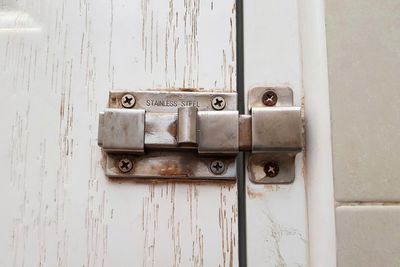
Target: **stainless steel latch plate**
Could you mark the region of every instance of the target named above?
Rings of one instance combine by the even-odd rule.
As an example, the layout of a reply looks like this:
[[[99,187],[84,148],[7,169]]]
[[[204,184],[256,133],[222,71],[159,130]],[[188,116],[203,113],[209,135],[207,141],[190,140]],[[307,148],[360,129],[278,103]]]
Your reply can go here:
[[[249,177],[252,182],[257,183],[269,184],[292,183],[295,177],[295,155],[302,150],[303,137],[302,132],[303,128],[302,124],[301,107],[293,107],[293,94],[291,89],[286,87],[257,87],[249,90],[248,106],[252,119],[252,153],[249,155],[248,162]]]
[[[107,160],[106,169],[106,175],[110,177],[150,179],[207,180],[236,180],[236,161],[235,157],[238,152],[238,118],[236,93],[191,92],[171,91],[135,91],[131,92],[111,92],[109,98],[109,107],[100,115],[98,143],[106,153]]]
[[[111,92],[107,109],[100,114],[98,142],[107,155],[106,174],[110,177],[157,179],[236,180],[236,155],[241,151],[250,151],[248,166],[251,181],[258,183],[291,183],[294,178],[294,157],[302,148],[302,130],[301,109],[293,106],[293,96],[290,88],[257,87],[249,91],[249,107],[251,115],[238,115],[236,93],[189,92],[167,91],[125,92]]]

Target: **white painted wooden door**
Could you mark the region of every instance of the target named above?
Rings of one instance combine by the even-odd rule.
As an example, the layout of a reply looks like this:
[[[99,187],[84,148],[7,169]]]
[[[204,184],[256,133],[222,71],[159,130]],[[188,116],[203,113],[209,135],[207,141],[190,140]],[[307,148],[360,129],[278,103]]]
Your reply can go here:
[[[0,266],[238,266],[238,227],[237,188],[235,183],[180,183],[168,182],[155,184],[112,181],[104,176],[102,155],[97,143],[98,114],[105,108],[110,90],[164,88],[195,88],[206,90],[234,92],[236,88],[236,62],[235,1],[161,0],[24,0],[0,0],[0,92],[1,134],[0,165],[2,172],[0,183],[0,208],[2,215],[0,233]]]
[[[2,216],[0,224],[0,266],[239,266],[239,242],[246,243],[246,266],[309,266],[309,252],[304,153],[297,155],[295,183],[288,185],[255,185],[246,177],[244,190],[246,221],[246,239],[239,240],[238,226],[239,214],[244,217],[244,210],[238,211],[238,183],[180,183],[176,182],[144,183],[111,180],[104,176],[104,159],[97,142],[98,113],[106,107],[109,90],[185,89],[192,88],[207,91],[236,92],[237,76],[244,77],[244,96],[253,86],[288,85],[293,89],[295,106],[304,105],[303,77],[312,85],[309,73],[304,74],[304,66],[308,61],[303,58],[305,38],[308,32],[304,22],[304,1],[288,0],[243,1],[244,49],[244,73],[237,73],[236,15],[238,10],[235,1],[191,0],[0,0],[0,139],[0,167],[2,171],[0,182],[0,209]],[[321,173],[310,168],[313,178]],[[318,126],[319,117],[311,120]],[[313,163],[318,162],[313,151]]]

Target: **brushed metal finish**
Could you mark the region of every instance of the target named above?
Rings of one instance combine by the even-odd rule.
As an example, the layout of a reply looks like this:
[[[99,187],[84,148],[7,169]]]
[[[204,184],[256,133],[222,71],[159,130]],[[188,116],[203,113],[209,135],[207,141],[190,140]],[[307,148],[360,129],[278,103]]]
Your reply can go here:
[[[177,113],[154,113],[146,112],[145,123],[145,149],[175,149],[178,143],[177,140]]]
[[[238,121],[239,115],[236,109],[236,93],[228,93],[159,91],[133,92],[111,92],[109,96],[109,108],[99,117],[99,144],[107,153],[106,175],[110,177],[139,178],[147,179],[212,180],[236,180],[236,163],[235,156],[238,152],[239,142],[239,128]],[[142,142],[135,145],[144,148],[138,152],[146,152],[145,155],[128,155],[127,152],[137,152],[131,148],[127,150],[122,143]],[[135,105],[130,109],[124,109],[121,105],[121,100],[127,93],[135,98]],[[225,107],[223,111],[216,111],[212,106],[212,101],[216,96],[223,97]],[[120,160],[129,160],[132,164],[132,168],[128,171],[122,170],[119,166]],[[225,167],[217,173],[210,168],[211,164],[217,160]],[[138,114],[142,114],[141,121],[137,120]],[[116,137],[121,134],[121,138]]]
[[[198,150],[199,154],[237,154],[239,151],[239,115],[238,111],[220,111],[216,112],[200,111],[198,114]]]
[[[256,87],[251,89],[248,94],[248,106],[249,110],[254,107],[266,107],[265,103],[263,101],[263,96],[266,92],[271,91],[275,93],[278,97],[278,98],[274,107],[282,107],[293,106],[293,91],[288,87],[271,87],[265,86],[267,87]]]
[[[100,120],[101,124],[99,128],[99,136],[101,140],[102,148],[107,152],[119,152],[144,153],[144,134],[145,112],[144,110],[130,109],[106,109]]]
[[[124,95],[129,94],[134,96],[136,101],[134,109],[144,109],[149,112],[172,112],[177,113],[179,107],[196,107],[199,111],[214,110],[212,106],[212,100],[217,96],[223,98],[225,103],[224,110],[237,110],[237,97],[236,93],[231,93],[199,91],[189,91],[185,92],[166,89],[164,90],[150,91],[152,90],[144,91],[119,91],[117,92],[111,91],[109,97],[109,108],[123,108],[121,104],[121,99]]]
[[[301,107],[284,107],[264,108],[252,107],[252,153],[262,153],[275,151],[276,152],[280,151],[287,152],[298,152],[302,150],[302,140],[301,129],[302,125],[301,114]]]
[[[291,89],[287,87],[257,87],[249,90],[248,101],[248,107],[251,112],[251,141],[252,153],[249,157],[248,163],[249,177],[250,181],[254,183],[269,184],[285,184],[294,182],[295,174],[295,157],[297,153],[301,151],[303,146],[302,137],[303,126],[302,122],[301,107],[293,107],[293,93]],[[274,106],[265,105],[264,94],[271,91],[274,92],[277,98]],[[279,169],[279,173],[272,177],[266,173],[265,167],[272,162]]]
[[[178,143],[181,144],[196,144],[196,140],[197,118],[197,108],[193,107],[181,107],[179,108],[178,109]]]
[[[217,157],[219,161],[223,162],[225,168],[222,173],[216,175],[210,168],[211,164],[216,158],[211,156],[200,156],[195,152],[169,151],[152,151],[143,155],[107,154],[106,175],[111,178],[127,178],[136,179],[157,180],[161,179],[186,180],[236,180],[236,160],[234,156],[228,157]],[[121,159],[129,159],[133,164],[132,169],[128,172],[120,172],[118,165]]]
[[[252,147],[252,119],[251,115],[240,115],[239,118],[239,149],[242,151],[251,151]]]
[[[250,178],[253,183],[262,184],[285,184],[294,182],[295,172],[295,154],[277,153],[267,153],[265,154],[252,154],[249,158],[248,169],[250,173]],[[269,162],[276,162],[279,166],[279,173],[274,177],[268,177],[265,172],[265,165]]]

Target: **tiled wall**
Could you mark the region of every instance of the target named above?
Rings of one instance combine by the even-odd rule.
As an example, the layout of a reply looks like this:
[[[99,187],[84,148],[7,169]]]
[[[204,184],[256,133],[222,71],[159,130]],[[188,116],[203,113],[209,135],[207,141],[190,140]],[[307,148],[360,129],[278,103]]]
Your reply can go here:
[[[339,266],[363,267],[400,266],[400,135],[400,0],[326,0],[326,21],[330,99],[332,128],[333,160],[336,208],[337,260]]]

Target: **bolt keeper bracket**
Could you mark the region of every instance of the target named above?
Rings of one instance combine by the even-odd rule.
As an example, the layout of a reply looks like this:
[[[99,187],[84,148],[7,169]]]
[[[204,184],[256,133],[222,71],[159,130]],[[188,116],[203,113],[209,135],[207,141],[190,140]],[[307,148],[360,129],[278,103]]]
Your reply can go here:
[[[111,177],[158,180],[163,179],[190,180],[236,180],[236,155],[241,151],[250,152],[247,159],[250,180],[256,183],[289,183],[294,181],[294,156],[302,150],[302,128],[301,109],[293,106],[293,97],[291,88],[259,87],[250,90],[248,104],[251,115],[239,115],[237,108],[237,93],[162,91],[110,92],[109,106],[99,117],[98,143],[107,154],[106,175]]]

